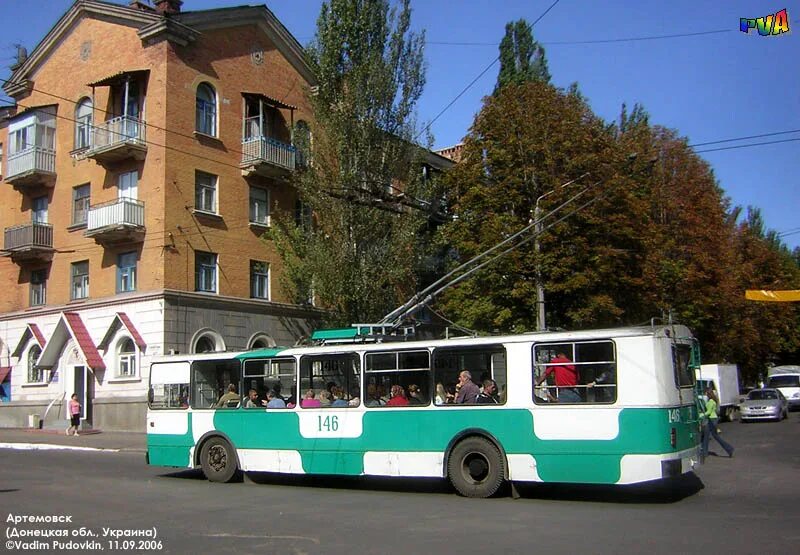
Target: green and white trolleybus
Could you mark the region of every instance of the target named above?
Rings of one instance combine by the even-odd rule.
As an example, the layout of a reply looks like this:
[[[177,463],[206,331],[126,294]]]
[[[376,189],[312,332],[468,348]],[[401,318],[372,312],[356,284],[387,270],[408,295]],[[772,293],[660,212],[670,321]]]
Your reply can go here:
[[[678,476],[691,470],[698,458],[699,428],[694,392],[695,342],[686,326],[669,325],[571,332],[539,332],[529,334],[420,341],[362,341],[357,331],[351,341],[310,347],[274,348],[235,353],[216,353],[160,357],[151,364],[147,424],[149,464],[202,469],[210,481],[229,481],[241,471],[301,474],[424,477],[447,477],[461,495],[476,497],[492,496],[505,481],[631,484]],[[457,404],[442,401],[463,370],[469,371],[476,386],[493,379],[499,393],[487,404]],[[567,356],[579,379],[568,397],[547,371],[558,354]],[[267,408],[265,400],[268,392],[286,399],[286,408]],[[404,399],[386,404],[386,395],[393,390]]]

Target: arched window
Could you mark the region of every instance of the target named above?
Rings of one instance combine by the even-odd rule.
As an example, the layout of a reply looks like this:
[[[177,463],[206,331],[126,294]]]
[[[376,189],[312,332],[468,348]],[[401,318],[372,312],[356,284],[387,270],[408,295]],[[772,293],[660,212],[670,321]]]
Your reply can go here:
[[[196,100],[196,131],[211,136],[216,136],[216,92],[214,88],[207,83],[202,83],[197,87]]]
[[[33,345],[29,350],[27,359],[28,379],[28,383],[40,383],[44,382],[44,371],[36,366],[38,360],[42,352],[41,348],[37,345]]]
[[[136,354],[134,342],[129,338],[125,338],[118,343],[117,360],[118,361],[117,368],[119,377],[134,377],[137,375]]]
[[[252,335],[248,343],[248,349],[261,349],[275,347],[277,342],[273,339],[268,334],[261,332]]]
[[[195,353],[200,353],[215,352],[215,346],[213,341],[210,337],[206,336],[202,336],[196,343],[194,349]]]
[[[75,119],[75,149],[88,148],[91,142],[91,131],[93,120],[93,106],[91,98],[85,97],[78,104],[76,108]]]

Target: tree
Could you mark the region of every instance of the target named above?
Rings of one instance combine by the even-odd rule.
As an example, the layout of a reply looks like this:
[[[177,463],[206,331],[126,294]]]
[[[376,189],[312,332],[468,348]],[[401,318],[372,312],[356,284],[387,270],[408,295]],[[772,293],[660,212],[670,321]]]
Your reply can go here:
[[[499,48],[500,69],[495,91],[509,84],[521,84],[528,81],[541,81],[549,84],[551,77],[549,71],[544,47],[534,40],[531,27],[524,18],[506,24],[505,33]]]
[[[315,39],[306,52],[320,84],[315,95],[309,91],[313,114],[311,164],[297,175],[294,184],[307,212],[313,213],[313,223],[284,213],[270,234],[283,262],[283,286],[298,303],[313,298],[330,312],[326,323],[339,325],[376,320],[413,293],[424,243],[421,234],[435,205],[420,198],[433,187],[420,170],[422,149],[414,143],[416,130],[414,109],[424,87],[423,36],[410,31],[411,12],[408,0],[402,0],[398,9],[390,9],[386,0],[333,0],[322,4]]]
[[[453,213],[458,217],[442,229],[459,262],[467,260],[530,224],[539,197],[554,191],[539,202],[544,215],[587,185],[596,184],[573,207],[593,198],[599,199],[593,205],[551,228],[542,238],[542,253],[537,255],[530,241],[446,293],[443,299],[444,308],[462,325],[483,331],[523,332],[536,328],[536,277],[541,270],[547,292],[548,323],[553,326],[584,326],[589,323],[618,322],[620,314],[619,296],[609,284],[622,284],[630,250],[626,245],[637,235],[618,214],[624,213],[625,187],[617,186],[625,169],[625,157],[615,147],[613,134],[578,95],[571,94],[538,80],[518,85],[508,85],[486,99],[465,141],[462,160],[446,177]],[[561,185],[590,171],[590,175],[572,187],[560,189]]]

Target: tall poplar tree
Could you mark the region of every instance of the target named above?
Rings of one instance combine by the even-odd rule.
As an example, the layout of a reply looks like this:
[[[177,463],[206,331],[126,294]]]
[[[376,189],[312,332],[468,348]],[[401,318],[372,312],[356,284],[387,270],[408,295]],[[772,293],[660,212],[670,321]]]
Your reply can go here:
[[[506,23],[505,34],[500,44],[499,51],[500,69],[495,91],[509,84],[519,84],[529,81],[541,81],[549,84],[551,77],[549,71],[544,47],[534,40],[531,27],[525,19]]]
[[[343,325],[377,320],[414,292],[422,247],[419,230],[424,229],[432,204],[422,199],[430,185],[421,172],[421,148],[414,144],[416,133],[415,107],[425,84],[423,55],[424,35],[412,32],[409,0],[402,0],[393,9],[387,0],[333,0],[323,3],[317,23],[316,36],[306,53],[318,80],[318,88],[308,93],[313,112],[311,163],[298,174],[294,184],[307,213],[313,214],[312,220],[293,219],[289,213],[280,218],[270,235],[283,261],[283,285],[298,303],[313,297],[318,305],[328,310],[328,324]]]

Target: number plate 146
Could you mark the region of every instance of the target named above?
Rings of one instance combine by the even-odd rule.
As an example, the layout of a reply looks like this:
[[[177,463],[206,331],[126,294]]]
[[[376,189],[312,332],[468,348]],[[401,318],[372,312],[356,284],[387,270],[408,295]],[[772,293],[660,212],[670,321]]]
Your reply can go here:
[[[305,438],[356,438],[362,435],[363,428],[362,423],[363,413],[359,411],[326,409],[320,410],[304,409],[299,414],[301,436]]]

